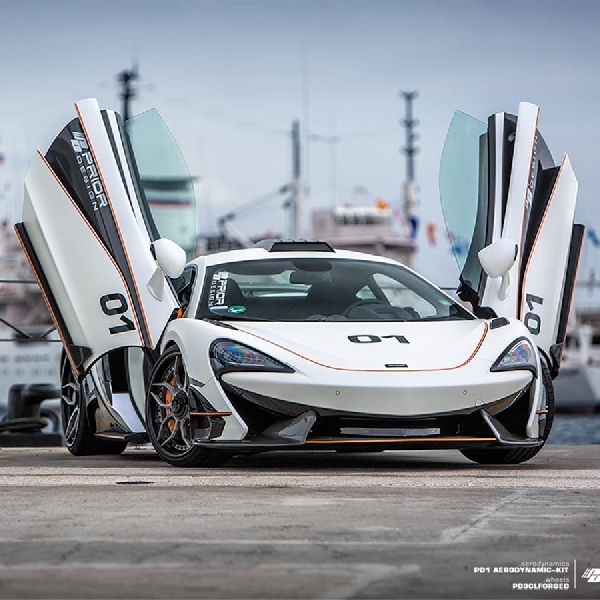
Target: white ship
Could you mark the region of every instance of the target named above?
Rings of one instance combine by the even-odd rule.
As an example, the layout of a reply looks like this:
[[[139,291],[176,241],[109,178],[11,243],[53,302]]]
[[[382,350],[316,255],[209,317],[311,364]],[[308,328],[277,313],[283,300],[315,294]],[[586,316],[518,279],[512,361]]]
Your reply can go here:
[[[372,206],[340,206],[333,209],[323,209],[314,211],[312,215],[312,228],[311,237],[328,241],[334,248],[371,253],[387,257],[397,260],[410,267],[414,267],[415,241],[407,234],[399,231],[391,209],[380,201]]]
[[[557,403],[557,409],[563,412],[600,412],[600,313],[596,310],[585,310],[581,308],[575,314],[571,313],[565,344],[560,373],[554,382],[555,392]]]

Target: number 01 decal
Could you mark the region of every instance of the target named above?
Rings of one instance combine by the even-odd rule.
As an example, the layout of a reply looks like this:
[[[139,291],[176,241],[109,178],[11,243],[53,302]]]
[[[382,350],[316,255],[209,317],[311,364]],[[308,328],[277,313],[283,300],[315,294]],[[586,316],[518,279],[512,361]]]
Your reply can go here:
[[[541,318],[534,310],[534,304],[543,305],[543,298],[532,294],[527,293],[526,298],[527,308],[530,310],[523,316],[523,322],[532,335],[539,335],[541,328]]]
[[[366,343],[378,343],[385,339],[394,339],[400,343],[409,343],[405,337],[401,335],[388,335],[379,337],[379,336],[367,334],[360,335],[352,335],[347,337],[350,342],[363,344]]]
[[[102,296],[99,301],[103,312],[106,316],[120,315],[121,325],[116,325],[109,328],[109,332],[112,334],[116,334],[133,330],[135,329],[134,323],[127,317],[123,313],[127,312],[128,308],[127,302],[124,296],[119,293],[111,293]]]

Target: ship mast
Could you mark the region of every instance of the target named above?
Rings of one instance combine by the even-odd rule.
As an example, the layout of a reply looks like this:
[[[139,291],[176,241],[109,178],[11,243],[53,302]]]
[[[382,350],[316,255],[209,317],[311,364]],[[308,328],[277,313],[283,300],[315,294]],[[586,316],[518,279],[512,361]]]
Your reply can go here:
[[[300,122],[297,119],[292,122],[291,136],[292,146],[292,176],[290,204],[291,214],[291,235],[294,240],[300,237],[302,226],[302,208],[301,204],[302,200],[301,162]]]
[[[415,173],[415,157],[419,150],[415,145],[418,135],[415,130],[419,123],[418,119],[413,118],[413,102],[418,96],[418,91],[400,91],[399,96],[404,98],[405,104],[405,118],[399,122],[404,126],[406,134],[406,141],[405,146],[399,151],[406,156],[406,179],[404,183],[403,194],[402,193],[403,201],[402,209],[405,222],[409,223],[409,218],[415,214],[417,202],[416,196]]]
[[[139,79],[138,67],[135,63],[131,69],[125,69],[118,73],[116,77],[121,89],[119,95],[122,101],[122,111],[121,115],[124,121],[127,121],[131,117],[130,108],[130,104],[132,100],[136,98],[137,94],[133,84]]]

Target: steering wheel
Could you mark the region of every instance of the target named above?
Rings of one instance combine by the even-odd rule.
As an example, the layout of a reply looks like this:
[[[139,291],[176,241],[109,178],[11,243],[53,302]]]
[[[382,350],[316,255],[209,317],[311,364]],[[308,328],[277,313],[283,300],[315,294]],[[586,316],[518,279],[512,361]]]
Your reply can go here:
[[[390,304],[386,304],[382,301],[378,299],[366,299],[364,300],[359,300],[353,303],[342,312],[342,316],[348,317],[353,310],[360,307],[372,305],[377,305],[383,307],[391,313],[397,315],[399,319],[405,320],[406,315],[405,311],[401,308],[394,306]]]

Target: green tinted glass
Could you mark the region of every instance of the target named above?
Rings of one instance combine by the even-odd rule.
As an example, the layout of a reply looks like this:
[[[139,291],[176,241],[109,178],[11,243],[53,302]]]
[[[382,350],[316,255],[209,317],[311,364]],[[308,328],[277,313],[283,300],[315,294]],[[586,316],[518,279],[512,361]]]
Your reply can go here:
[[[182,153],[168,128],[156,110],[152,109],[128,120],[124,125],[129,136],[145,197],[160,236],[169,238],[190,253],[194,250],[196,234],[196,211],[193,181]]]
[[[487,124],[458,111],[454,115],[445,142],[440,167],[440,195],[444,217],[452,246],[460,271],[463,272],[474,238],[479,240],[481,231],[476,231],[486,221],[478,218],[478,214],[483,194],[487,195]]]

